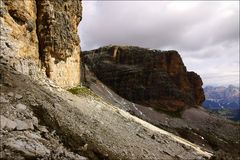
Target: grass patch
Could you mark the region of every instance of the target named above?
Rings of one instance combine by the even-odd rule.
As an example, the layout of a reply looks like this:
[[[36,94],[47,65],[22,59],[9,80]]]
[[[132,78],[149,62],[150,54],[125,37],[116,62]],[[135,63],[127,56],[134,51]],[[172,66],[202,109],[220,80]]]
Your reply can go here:
[[[74,87],[67,90],[68,91],[72,93],[72,94],[79,95],[88,96],[97,97],[95,98],[99,97],[93,92],[89,89],[85,87],[76,86],[78,87]]]

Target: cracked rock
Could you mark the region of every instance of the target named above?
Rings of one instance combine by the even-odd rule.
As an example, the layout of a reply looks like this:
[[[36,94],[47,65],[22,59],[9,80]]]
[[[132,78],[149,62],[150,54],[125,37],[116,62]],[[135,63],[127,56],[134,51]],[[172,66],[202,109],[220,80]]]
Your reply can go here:
[[[16,105],[17,112],[18,111],[22,111],[26,110],[27,106],[26,108],[26,105],[20,103]]]
[[[28,157],[42,157],[46,155],[46,154],[50,154],[49,148],[48,150],[44,145],[37,141],[32,139],[30,139],[26,137],[18,137],[16,138],[9,138],[5,144],[3,145],[6,146],[6,147],[19,152],[25,156]]]
[[[0,115],[0,120],[1,124],[0,122],[1,126],[0,124],[0,129],[5,129],[9,131],[14,130],[15,129],[17,125],[16,122],[13,121],[9,119],[2,115]]]
[[[34,129],[33,125],[31,121],[27,122],[19,120],[16,120],[17,125],[16,129],[20,131],[24,130],[28,130],[32,129],[33,130]]]

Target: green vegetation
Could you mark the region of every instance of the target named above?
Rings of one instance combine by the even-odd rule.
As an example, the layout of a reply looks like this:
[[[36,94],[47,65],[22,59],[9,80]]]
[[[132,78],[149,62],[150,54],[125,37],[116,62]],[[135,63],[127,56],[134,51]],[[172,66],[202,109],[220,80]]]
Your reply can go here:
[[[98,97],[98,96],[89,89],[85,87],[76,86],[76,87],[71,88],[66,91],[68,91],[72,93],[72,94],[79,95],[87,96]]]

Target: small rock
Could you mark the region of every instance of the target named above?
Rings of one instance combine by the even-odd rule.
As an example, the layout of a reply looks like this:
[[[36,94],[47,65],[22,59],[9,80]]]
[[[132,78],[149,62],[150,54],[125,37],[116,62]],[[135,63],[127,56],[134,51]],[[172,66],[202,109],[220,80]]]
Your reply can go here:
[[[26,121],[27,125],[28,123],[29,129],[34,130],[34,128],[33,123],[31,119],[27,119]]]
[[[17,125],[16,122],[13,121],[9,119],[2,115],[0,115],[0,123],[1,121],[0,125],[1,124],[0,128],[2,129],[6,129],[6,130],[10,131],[15,129]]]
[[[33,125],[37,127],[39,122],[38,123],[38,118],[34,116],[32,117]]]
[[[151,139],[155,140],[153,139],[155,139],[155,135],[153,134],[151,137]]]
[[[21,99],[23,96],[19,94],[16,94],[15,97],[17,99]]]
[[[58,103],[54,103],[54,107],[57,108],[61,108],[61,105]]]
[[[88,146],[87,142],[83,147],[83,149],[82,147],[83,151],[87,151],[88,147]]]
[[[17,125],[16,129],[19,131],[26,130],[34,129],[33,126],[34,125],[30,122],[28,122],[22,121],[17,119],[16,121]]]
[[[164,140],[164,143],[168,144],[170,142],[168,140]]]
[[[8,95],[9,97],[13,97],[14,95],[14,93],[13,92],[9,92]]]
[[[20,103],[16,105],[16,109],[19,111],[23,111],[26,110],[27,106],[26,108],[26,105]]]
[[[46,127],[44,126],[38,126],[39,131],[43,132],[44,133],[48,133],[48,131]]]
[[[24,133],[26,136],[27,137],[33,139],[44,141],[42,137],[41,136],[36,134],[33,132],[29,131],[25,131]]]
[[[27,91],[26,94],[29,95],[32,93],[29,91]]]
[[[0,96],[0,103],[9,103],[9,100],[6,99],[2,96]]]
[[[11,148],[11,149],[19,152],[23,154],[25,157],[29,157],[31,159],[35,157],[35,158],[40,156],[41,157],[42,157],[47,154],[50,154],[50,150],[45,147],[42,143],[36,140],[30,139],[26,137],[17,137],[15,138],[9,138],[5,144],[4,144],[7,148]]]
[[[38,103],[32,102],[30,105],[33,107],[35,107],[39,105]]]
[[[182,147],[186,150],[188,151],[191,150],[191,147],[187,145],[183,144]]]

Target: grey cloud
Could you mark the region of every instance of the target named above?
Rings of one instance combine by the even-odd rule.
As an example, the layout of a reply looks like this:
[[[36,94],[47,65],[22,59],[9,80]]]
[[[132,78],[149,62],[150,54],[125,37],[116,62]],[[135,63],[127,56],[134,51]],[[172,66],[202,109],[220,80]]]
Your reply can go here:
[[[239,64],[239,2],[235,1],[230,2],[216,1],[211,2],[205,1],[200,2],[188,1],[189,2],[176,1],[172,2],[168,1],[150,1],[152,2],[143,1],[84,1],[83,19],[79,27],[79,32],[81,40],[81,44],[82,50],[87,50],[110,44],[133,45],[164,50],[173,49],[178,50],[182,56],[185,63],[189,69],[205,75],[220,75],[223,73],[239,71],[239,67],[235,64]],[[233,79],[237,80],[238,75],[228,77],[232,80],[227,81],[227,78],[218,82],[220,83],[230,83]],[[217,82],[208,76],[203,76],[205,83]],[[208,68],[218,68],[214,72]]]

